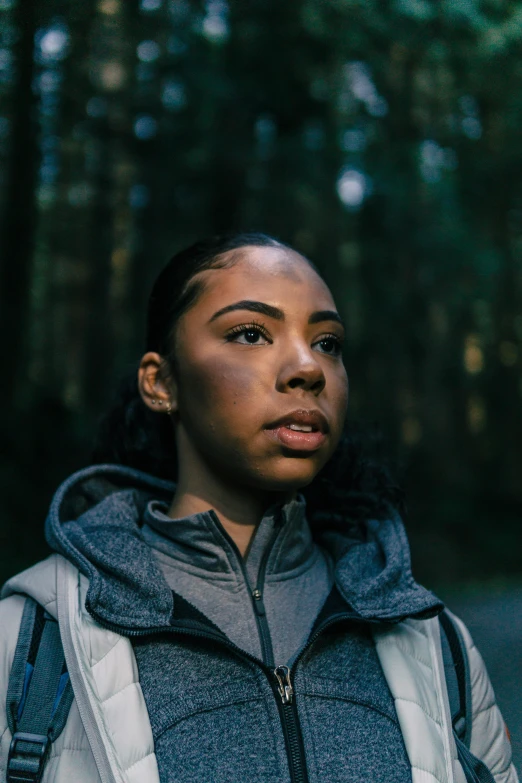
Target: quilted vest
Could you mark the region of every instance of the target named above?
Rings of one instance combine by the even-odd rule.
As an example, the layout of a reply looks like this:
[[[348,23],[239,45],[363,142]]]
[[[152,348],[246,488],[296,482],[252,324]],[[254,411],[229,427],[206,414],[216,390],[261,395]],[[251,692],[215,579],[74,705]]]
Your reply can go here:
[[[53,746],[42,783],[68,783],[73,779],[81,783],[160,783],[150,723],[139,680],[135,656],[129,639],[99,626],[84,609],[88,580],[62,556],[54,555],[13,579],[4,588],[3,595],[13,602],[12,613],[21,615],[23,600],[17,593],[29,594],[45,606],[46,610],[58,619],[67,663],[75,698],[65,729]],[[443,668],[439,624],[437,618],[430,620],[408,620],[390,627],[377,626],[374,635],[377,652],[393,698],[412,770],[413,783],[465,783],[453,739]],[[503,764],[503,770],[496,779],[505,783],[517,783],[516,773],[506,757],[506,747],[497,754]],[[0,723],[0,771],[4,771],[10,740],[9,727]],[[0,673],[4,679],[10,667],[9,659],[0,661]]]

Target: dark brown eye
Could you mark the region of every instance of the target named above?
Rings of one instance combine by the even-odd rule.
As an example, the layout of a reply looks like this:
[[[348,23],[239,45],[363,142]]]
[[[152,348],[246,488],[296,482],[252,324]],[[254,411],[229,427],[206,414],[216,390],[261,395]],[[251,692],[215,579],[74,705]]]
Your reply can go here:
[[[321,338],[315,345],[319,345],[321,349],[321,352],[331,355],[336,356],[340,355],[341,351],[341,344],[339,339],[332,335]]]
[[[227,341],[251,345],[266,344],[270,342],[268,336],[261,326],[247,324],[249,325],[241,325],[233,329],[227,336]]]
[[[243,334],[247,343],[256,343],[262,335],[259,330],[250,328],[252,329],[245,330]]]

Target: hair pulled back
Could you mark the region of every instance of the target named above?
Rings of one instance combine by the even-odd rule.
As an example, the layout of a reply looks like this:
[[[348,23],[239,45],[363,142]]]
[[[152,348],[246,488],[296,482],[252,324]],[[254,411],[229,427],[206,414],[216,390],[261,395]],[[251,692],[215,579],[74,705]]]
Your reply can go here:
[[[343,436],[333,456],[310,485],[302,490],[306,498],[308,518],[312,526],[350,525],[356,534],[359,521],[370,517],[379,518],[389,514],[392,508],[403,511],[403,495],[385,463],[373,454],[374,448],[367,448],[379,440],[361,427],[351,423]],[[176,369],[175,338],[176,327],[181,316],[193,306],[203,291],[203,283],[197,279],[198,273],[210,269],[227,268],[235,263],[235,251],[248,247],[293,248],[266,234],[254,232],[217,235],[198,242],[174,255],[158,275],[149,297],[145,350],[159,353],[165,359],[169,372]],[[92,458],[92,463],[116,463],[137,469],[165,479],[176,480],[178,471],[174,432],[169,417],[156,414],[145,405],[138,391],[137,376],[135,371],[120,384],[113,406],[101,421]],[[320,274],[315,266],[307,259],[308,263]]]
[[[174,255],[161,271],[155,281],[148,301],[145,350],[159,353],[166,362],[168,370],[175,371],[175,331],[180,318],[197,300],[204,288],[197,276],[201,271],[229,267],[235,262],[234,252],[246,247],[273,247],[288,248],[288,246],[263,233],[230,233],[213,236],[198,242]],[[138,391],[137,372],[133,371],[120,385],[112,407],[101,421],[92,458],[93,463],[113,463],[125,465],[165,479],[175,480],[177,473],[177,457],[172,426],[167,416],[157,415],[146,406]]]

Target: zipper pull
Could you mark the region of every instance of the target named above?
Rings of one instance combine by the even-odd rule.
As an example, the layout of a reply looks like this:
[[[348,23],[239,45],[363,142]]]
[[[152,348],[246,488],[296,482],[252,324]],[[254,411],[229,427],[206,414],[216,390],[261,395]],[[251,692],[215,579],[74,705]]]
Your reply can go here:
[[[255,589],[252,593],[252,596],[254,600],[254,608],[257,614],[263,616],[266,614],[265,608],[261,591],[259,589]]]
[[[293,689],[290,678],[290,671],[288,667],[283,665],[284,666],[279,666],[274,669],[274,673],[278,683],[278,689],[283,705],[291,704],[293,696]]]

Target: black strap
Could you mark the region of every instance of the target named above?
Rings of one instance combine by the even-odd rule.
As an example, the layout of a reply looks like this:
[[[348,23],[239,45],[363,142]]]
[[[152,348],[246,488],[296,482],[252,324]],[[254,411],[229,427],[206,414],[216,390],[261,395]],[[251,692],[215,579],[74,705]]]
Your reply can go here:
[[[495,783],[495,779],[490,771],[482,761],[475,757],[461,740],[455,737],[455,741],[457,746],[458,757],[466,777],[467,783]]]
[[[9,728],[12,735],[16,732],[17,716],[23,698],[27,667],[30,655],[30,651],[37,621],[37,612],[43,620],[43,610],[33,599],[25,599],[17,643],[10,672],[7,693],[7,716]]]
[[[50,615],[46,615],[43,629],[31,679],[29,684],[24,708],[17,728],[23,732],[27,731],[37,734],[47,734],[51,721],[54,706],[60,683],[60,679],[65,667],[65,662],[58,624]]]
[[[469,749],[471,737],[471,682],[468,656],[464,640],[459,629],[449,614],[444,610],[439,616],[441,631],[441,641],[445,675],[454,735],[459,761],[465,774],[467,783],[495,783],[494,777],[484,763],[473,755]]]
[[[20,630],[8,687],[8,719],[13,735],[8,757],[6,779],[8,783],[40,783],[50,745],[63,730],[73,698],[72,690],[68,677],[58,623],[31,599],[26,599]]]
[[[461,741],[469,748],[471,740],[471,721],[469,717],[471,713],[471,683],[468,658],[464,641],[459,630],[446,610],[439,615],[441,630],[441,638],[446,679],[453,729]]]

